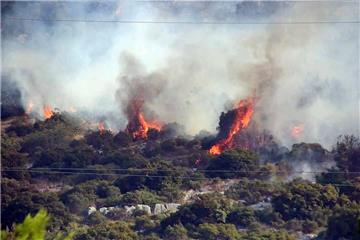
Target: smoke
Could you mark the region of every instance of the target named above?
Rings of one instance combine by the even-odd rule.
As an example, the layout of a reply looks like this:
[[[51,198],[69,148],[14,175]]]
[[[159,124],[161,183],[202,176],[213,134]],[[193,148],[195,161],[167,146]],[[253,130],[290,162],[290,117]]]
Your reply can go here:
[[[321,24],[166,24],[83,22],[39,21],[15,21],[8,18],[77,19],[154,21],[221,22],[298,22],[357,21],[359,12],[356,2],[193,2],[137,2],[129,1],[117,3],[51,2],[26,2],[2,3],[2,76],[6,75],[20,87],[24,107],[31,100],[34,104],[34,110],[39,112],[45,103],[63,110],[74,108],[80,113],[89,113],[106,121],[107,125],[114,129],[124,129],[127,123],[127,107],[130,100],[141,96],[144,102],[144,111],[148,114],[153,114],[163,122],[177,122],[186,127],[186,133],[194,135],[203,129],[215,133],[220,114],[239,100],[255,93],[258,98],[254,119],[258,125],[270,131],[286,146],[299,141],[318,142],[329,147],[339,134],[359,134],[358,75],[359,70],[358,25],[353,23],[343,24],[331,23]],[[291,127],[303,123],[304,131],[295,139],[291,134]]]
[[[291,151],[287,153],[286,157],[288,161],[287,162],[291,167],[294,173],[290,175],[288,180],[299,177],[312,181],[316,181],[316,175],[318,175],[318,172],[322,172],[333,167],[337,167],[335,161],[332,161],[333,157],[331,153],[324,149],[318,144],[309,144],[301,143],[299,144],[294,144]]]

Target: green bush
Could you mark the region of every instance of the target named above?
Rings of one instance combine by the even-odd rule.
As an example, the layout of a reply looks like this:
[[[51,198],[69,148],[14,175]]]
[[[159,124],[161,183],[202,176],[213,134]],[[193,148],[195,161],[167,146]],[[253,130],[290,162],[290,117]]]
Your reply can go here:
[[[360,239],[360,204],[352,204],[349,206],[343,207],[339,207],[335,209],[333,214],[328,221],[326,235],[326,239],[332,240],[339,239],[347,239],[351,240]]]
[[[270,182],[267,182],[259,180],[255,180],[241,179],[238,183],[230,187],[229,189],[225,191],[225,195],[230,198],[237,200],[242,200],[246,201],[247,204],[254,204],[264,200],[269,197],[271,197],[276,194],[277,190],[278,192],[276,185]]]
[[[226,222],[229,223],[234,224],[241,227],[247,227],[256,222],[257,220],[253,209],[246,207],[239,207],[231,212],[227,215]]]
[[[187,230],[184,226],[180,224],[177,224],[173,226],[169,226],[165,228],[164,233],[164,239],[179,240],[186,240],[188,239]]]
[[[233,239],[231,240],[241,239],[241,236],[234,225],[232,224],[213,224],[205,223],[200,225],[199,224],[198,231],[200,239],[219,240],[228,240]]]
[[[332,185],[323,186],[319,184],[315,184],[308,181],[298,179],[291,182],[277,195],[272,200],[272,204],[275,211],[281,214],[282,218],[286,221],[293,219],[304,220],[310,220],[315,221],[321,225],[324,225],[329,214],[338,201],[338,192]]]
[[[204,223],[225,223],[226,215],[231,211],[232,205],[231,201],[230,201],[219,194],[205,194],[198,197],[200,198],[193,203],[186,205],[181,206],[178,212],[175,213],[161,222],[163,228],[169,225],[182,224],[185,226],[188,224],[197,225]]]
[[[257,175],[251,172],[257,170],[259,166],[259,161],[257,156],[253,153],[248,151],[242,150],[230,150],[222,153],[218,156],[211,160],[207,168],[208,172],[206,172],[206,176],[214,178],[218,177],[226,179],[229,178],[252,177]]]
[[[132,230],[130,225],[128,223],[121,221],[117,221],[119,222],[111,222],[99,224],[87,229],[86,232],[75,236],[75,240],[107,240],[111,239],[124,240],[135,240],[139,239],[137,233]]]

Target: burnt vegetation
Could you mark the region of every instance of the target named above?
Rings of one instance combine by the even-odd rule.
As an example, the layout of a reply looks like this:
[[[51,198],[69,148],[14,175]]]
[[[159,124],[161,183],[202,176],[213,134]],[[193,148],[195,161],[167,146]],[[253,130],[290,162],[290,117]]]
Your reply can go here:
[[[129,132],[123,131],[118,132],[89,130],[83,127],[81,121],[66,113],[56,113],[45,121],[34,121],[23,115],[2,120],[10,122],[2,129],[2,173],[1,194],[2,228],[12,229],[13,224],[21,222],[27,214],[34,213],[43,208],[47,209],[52,218],[48,229],[50,234],[59,231],[76,231],[75,239],[83,240],[94,239],[298,239],[299,235],[314,234],[321,239],[359,239],[358,223],[360,214],[360,144],[359,139],[353,136],[341,136],[330,151],[318,144],[301,143],[293,145],[291,150],[279,145],[269,132],[261,132],[252,126],[234,137],[235,146],[217,155],[211,155],[208,150],[215,138],[200,135],[193,139],[178,134],[180,126],[171,123],[160,130],[149,128],[146,139],[134,138]],[[164,212],[156,215],[138,209],[131,214],[126,213],[125,207],[140,204],[147,205],[153,209],[155,204],[176,203],[182,204],[175,213]],[[318,173],[299,173],[298,166],[305,163],[319,167],[331,162],[330,167]],[[92,206],[96,208],[118,206],[119,208],[106,214],[97,211],[89,214],[88,209]]]

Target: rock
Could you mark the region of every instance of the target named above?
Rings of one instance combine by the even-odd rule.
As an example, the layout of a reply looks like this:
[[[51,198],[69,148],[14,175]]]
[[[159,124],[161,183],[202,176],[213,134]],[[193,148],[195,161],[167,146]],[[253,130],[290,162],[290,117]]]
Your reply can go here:
[[[156,215],[166,212],[175,212],[177,211],[179,206],[180,206],[180,204],[172,203],[167,203],[165,204],[156,204],[155,207],[154,211],[154,215]]]
[[[166,203],[164,204],[155,204],[155,206],[153,214],[156,215],[166,212],[170,212],[171,213],[176,212],[181,204],[173,203]],[[132,215],[136,209],[146,212],[146,214],[151,215],[152,213],[150,205],[138,204],[134,206],[125,206],[125,211],[127,215]],[[103,207],[99,209],[99,212],[105,215],[117,209],[122,209],[122,207],[118,206],[114,206],[116,207]],[[96,207],[89,207],[88,215],[92,214],[91,213],[96,211]]]
[[[136,208],[135,206],[125,206],[125,208],[126,214],[131,215]]]
[[[165,204],[165,206],[167,210],[167,211],[172,213],[177,211],[180,205],[181,204],[172,203],[169,203]]]
[[[261,211],[267,208],[271,207],[271,203],[262,201],[262,202],[257,203],[249,206],[251,208],[255,210],[259,210]]]
[[[149,215],[151,215],[151,210],[150,206],[146,205],[138,204],[137,207],[137,209],[144,211]]]
[[[163,204],[155,204],[154,213],[154,215],[156,215],[160,214],[166,210],[165,205]]]
[[[109,213],[109,211],[107,207],[103,207],[99,209],[100,213],[101,213],[105,215]]]
[[[89,207],[88,208],[88,215],[90,215],[98,210],[95,208],[97,207],[91,206]]]

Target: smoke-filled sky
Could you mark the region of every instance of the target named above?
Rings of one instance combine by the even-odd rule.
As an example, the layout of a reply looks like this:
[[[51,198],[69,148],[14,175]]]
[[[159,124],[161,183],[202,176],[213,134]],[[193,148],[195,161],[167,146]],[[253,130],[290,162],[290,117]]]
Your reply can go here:
[[[75,109],[80,113],[84,112],[93,114],[95,118],[107,119],[107,125],[122,130],[126,125],[126,106],[136,88],[145,90],[145,112],[165,122],[177,122],[185,126],[187,133],[195,135],[202,129],[215,133],[220,113],[230,108],[234,103],[255,93],[257,100],[254,119],[259,127],[270,130],[280,142],[287,145],[300,141],[319,142],[329,147],[341,133],[359,135],[359,1],[326,1],[264,2],[260,1],[242,2],[210,2],[172,1],[148,2],[123,1],[119,2],[1,2],[2,66],[2,78],[16,82],[20,88],[24,107],[31,101],[36,111],[41,111],[43,105],[50,105],[62,110]],[[293,126],[301,126],[305,129],[296,139],[290,134]],[[197,24],[203,22],[232,24]],[[18,18],[33,19],[27,22]],[[53,21],[55,19],[72,21]]]

